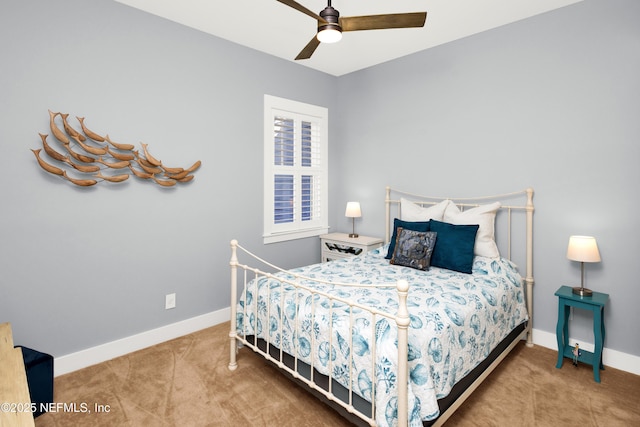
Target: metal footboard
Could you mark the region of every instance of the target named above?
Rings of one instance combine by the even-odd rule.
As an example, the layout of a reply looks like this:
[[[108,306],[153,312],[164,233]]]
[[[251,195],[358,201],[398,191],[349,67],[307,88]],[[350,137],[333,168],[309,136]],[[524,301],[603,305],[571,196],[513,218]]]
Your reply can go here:
[[[302,283],[313,279],[294,275],[294,280],[285,279],[259,269],[238,262],[238,249],[255,260],[277,270],[282,270],[259,258],[240,246],[236,240],[231,240],[232,257],[230,262],[231,270],[231,316],[229,337],[230,341],[230,359],[228,368],[234,371],[237,367],[237,352],[239,343],[244,345],[273,363],[278,367],[354,415],[371,425],[375,426],[376,360],[376,349],[375,330],[376,320],[383,317],[396,324],[398,329],[398,426],[408,426],[408,328],[410,321],[407,306],[408,283],[403,280],[398,281],[396,288],[398,293],[399,307],[397,313],[394,315],[320,291]],[[356,380],[353,375],[352,360],[349,361],[350,370],[348,374],[347,399],[341,398],[336,395],[333,388],[334,380],[330,364],[328,386],[324,387],[316,382],[313,356],[311,359],[310,374],[306,376],[301,374],[298,365],[298,348],[294,349],[291,355],[294,359],[292,368],[284,362],[284,351],[277,346],[274,352],[268,334],[262,337],[267,345],[258,346],[258,334],[247,331],[247,321],[242,325],[243,331],[239,335],[237,329],[239,285],[246,294],[248,282],[261,278],[276,280],[280,285],[280,290],[286,285],[305,291],[313,296],[317,295],[330,300],[329,316],[331,320],[334,302],[349,305],[349,345],[353,349],[353,309],[358,309],[370,313],[372,319],[371,326],[371,374],[372,382],[370,415],[363,412],[354,406],[353,398],[354,394],[353,385]],[[390,288],[389,284],[380,285],[342,284],[330,283],[334,285],[366,287],[383,287]],[[280,310],[279,334],[282,335],[284,310]],[[299,325],[298,314],[296,313],[294,330],[298,331]],[[244,305],[243,319],[247,319],[247,304]],[[258,297],[251,302],[257,307]],[[315,304],[312,309],[312,319],[315,315]],[[333,330],[329,330],[329,337],[333,337]],[[329,328],[333,328],[333,322],[329,322]],[[329,340],[329,349],[334,344]],[[282,299],[285,292],[280,292]],[[268,303],[267,310],[272,309]],[[310,347],[314,348],[313,341]],[[350,358],[354,357],[351,351]],[[321,281],[317,283],[329,283]]]

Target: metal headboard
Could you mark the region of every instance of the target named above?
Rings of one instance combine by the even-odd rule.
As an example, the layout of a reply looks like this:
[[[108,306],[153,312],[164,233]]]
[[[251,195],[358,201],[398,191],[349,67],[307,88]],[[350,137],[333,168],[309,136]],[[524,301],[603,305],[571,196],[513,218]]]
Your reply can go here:
[[[528,328],[527,345],[533,346],[531,334],[533,311],[532,303],[533,299],[533,216],[534,208],[533,199],[534,191],[532,187],[524,190],[515,192],[495,195],[466,198],[439,197],[419,195],[394,189],[387,185],[385,201],[385,243],[389,243],[393,230],[393,218],[401,218],[400,205],[400,196],[418,205],[425,207],[432,206],[444,200],[451,200],[462,210],[475,207],[488,202],[500,201],[502,205],[499,209],[507,214],[507,253],[502,256],[511,260],[512,254],[512,213],[516,211],[524,211],[526,216],[525,267],[525,278],[528,310],[530,319]]]

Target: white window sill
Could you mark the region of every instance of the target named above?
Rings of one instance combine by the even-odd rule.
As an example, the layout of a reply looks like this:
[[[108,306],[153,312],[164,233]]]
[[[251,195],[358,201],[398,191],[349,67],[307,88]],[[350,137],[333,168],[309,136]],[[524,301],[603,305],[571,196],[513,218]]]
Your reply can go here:
[[[322,227],[320,228],[308,229],[304,230],[276,233],[268,235],[263,235],[263,243],[266,244],[275,243],[292,240],[317,236],[328,233],[329,227]]]

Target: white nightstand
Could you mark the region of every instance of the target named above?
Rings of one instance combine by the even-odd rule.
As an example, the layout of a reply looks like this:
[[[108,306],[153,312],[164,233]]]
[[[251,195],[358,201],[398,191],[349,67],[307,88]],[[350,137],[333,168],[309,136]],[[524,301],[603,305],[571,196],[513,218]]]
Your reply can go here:
[[[378,248],[383,245],[383,240],[378,238],[363,236],[361,235],[356,238],[350,238],[348,234],[344,233],[332,233],[320,236],[321,242],[321,252],[322,262],[325,262],[341,258],[345,258],[356,255],[359,255],[371,250]]]

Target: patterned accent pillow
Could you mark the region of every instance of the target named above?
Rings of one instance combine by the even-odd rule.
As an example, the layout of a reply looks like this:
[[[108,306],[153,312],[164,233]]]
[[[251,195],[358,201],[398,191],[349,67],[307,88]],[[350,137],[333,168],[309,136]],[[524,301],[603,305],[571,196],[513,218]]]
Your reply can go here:
[[[429,270],[431,257],[436,240],[436,233],[411,230],[398,227],[395,249],[392,257],[390,261],[391,264],[405,266],[421,270]]]
[[[394,217],[394,223],[393,234],[390,240],[389,248],[385,257],[387,259],[391,259],[393,255],[397,238],[399,228],[409,229],[410,230],[426,232],[426,231],[430,231],[430,222],[426,221],[416,222],[404,221]]]

